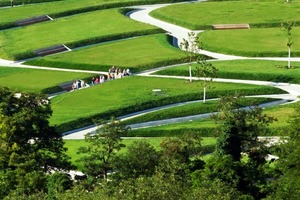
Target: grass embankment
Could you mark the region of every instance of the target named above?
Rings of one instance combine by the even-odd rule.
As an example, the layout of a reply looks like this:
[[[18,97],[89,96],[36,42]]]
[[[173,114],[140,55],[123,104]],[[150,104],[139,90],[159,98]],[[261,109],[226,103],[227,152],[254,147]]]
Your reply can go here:
[[[132,130],[131,133],[132,136],[158,137],[165,136],[170,136],[181,135],[187,132],[191,132],[200,134],[204,137],[209,136],[214,136],[214,130],[216,127],[216,123],[211,119],[203,119],[201,120],[197,120],[175,124],[164,125],[160,126],[140,129]],[[278,120],[269,125],[272,131],[271,134],[276,135],[285,135],[284,129],[289,125],[288,123],[289,117],[293,114],[294,110],[294,104],[288,104],[286,105],[282,105],[264,109],[264,113],[272,117],[274,117]]]
[[[104,119],[113,116],[118,117],[130,113],[164,105],[192,100],[197,100],[202,98],[201,87],[199,82],[188,83],[184,80],[159,78],[139,77],[126,77],[128,78],[119,79],[112,81],[86,89],[60,95],[52,99],[51,100],[53,112],[53,116],[50,120],[52,124],[57,124],[60,132],[70,130],[88,125],[93,124],[93,119]],[[262,86],[240,84],[222,83],[212,83],[214,88],[207,91],[207,98],[215,98],[221,96],[239,93],[244,95],[255,94],[271,94],[283,92],[281,90],[274,88]],[[155,94],[152,90],[158,88],[163,91],[159,95]]]
[[[213,30],[206,31],[200,34],[200,40],[203,44],[204,49],[211,51],[225,54],[245,56],[256,57],[288,57],[287,38],[282,30],[279,27],[277,28],[252,29],[234,30],[212,31]],[[293,27],[292,32],[293,42],[291,54],[292,57],[300,57],[300,27]]]
[[[205,29],[211,29],[213,24],[231,24],[248,23],[252,27],[272,27],[276,26],[280,28],[280,24],[284,21],[292,20],[300,24],[300,16],[298,11],[300,8],[300,1],[294,1],[291,3],[285,3],[282,1],[257,1],[247,0],[245,1],[203,2],[187,4],[181,4],[164,7],[153,11],[149,14],[156,18],[181,26],[194,30]],[[277,15],[273,13],[281,13]],[[232,38],[229,42],[233,42]]]
[[[72,48],[78,46],[86,45],[91,43],[90,40],[94,42],[99,42],[102,40],[106,41],[112,38],[121,38],[125,36],[135,36],[141,34],[145,34],[148,32],[162,32],[154,26],[148,25],[132,20],[120,13],[118,9],[107,9],[109,10],[96,11],[63,18],[56,20],[15,29],[4,30],[0,32],[0,42],[3,46],[0,51],[0,55],[2,58],[13,59],[19,59],[23,57],[29,57],[34,56],[33,50],[35,50],[59,44],[64,44]]]
[[[216,112],[218,109],[218,100],[214,100],[210,101],[210,100],[205,103],[201,102],[203,101],[197,102],[193,102],[186,104],[174,107],[172,107],[156,111],[143,115],[130,119],[124,121],[121,123],[128,124],[132,124],[151,121],[162,120],[172,118],[182,117],[202,114]],[[256,98],[244,98],[246,99],[242,99],[239,103],[241,107],[258,105],[263,103],[270,102],[278,100],[278,99]]]
[[[15,90],[23,92],[30,92],[43,93],[47,94],[61,90],[61,88],[57,85],[67,82],[69,82],[75,79],[84,79],[93,76],[93,75],[86,73],[65,72],[61,71],[40,70],[36,69],[15,68],[9,67],[0,67],[0,85]]]
[[[85,12],[110,8],[127,6],[141,4],[147,4],[165,2],[171,2],[167,0],[96,0],[64,0],[58,1],[52,0],[14,0],[15,4],[19,4],[21,1],[21,4],[26,3],[42,2],[43,1],[48,3],[36,4],[29,4],[11,8],[10,7],[1,9],[0,12],[0,26],[4,27],[9,25],[13,26],[13,22],[17,20],[43,15],[48,15],[53,18],[77,14]],[[4,0],[0,1],[0,5],[10,5],[10,0]]]
[[[76,166],[80,171],[81,169],[82,171],[83,167],[82,163],[75,162],[83,155],[77,154],[79,148],[83,146],[87,146],[88,144],[86,141],[82,140],[64,140],[65,144],[64,146],[68,149],[67,151],[67,155],[71,158],[70,160],[73,165]],[[126,145],[126,147],[122,149],[118,152],[119,154],[124,153],[127,151],[127,147],[133,144],[133,142],[143,140],[149,142],[156,150],[160,150],[160,145],[161,141],[165,138],[159,137],[155,137],[157,138],[152,138],[132,139],[124,139],[123,138],[122,143]],[[214,145],[216,142],[216,138],[208,137],[203,137],[201,143],[204,146]]]
[[[126,40],[112,42],[93,46],[76,50],[66,53],[48,56],[47,57],[39,58],[26,62],[25,64],[40,66],[45,66],[59,68],[67,68],[87,70],[93,70],[106,71],[113,65],[122,68],[129,68],[134,72],[178,62],[184,62],[186,56],[183,52],[169,44],[167,35],[162,34],[161,34],[147,36],[134,38]]]
[[[277,82],[296,83],[300,83],[300,62],[291,62],[292,68],[287,70],[287,61],[277,61],[255,60],[235,60],[233,61],[216,61],[210,62],[218,69],[217,76],[219,78],[225,78],[240,79],[251,80],[272,81]],[[180,66],[169,68],[156,72],[155,74],[165,75],[180,76],[189,76],[188,65]],[[193,63],[192,68],[194,72],[197,65]]]

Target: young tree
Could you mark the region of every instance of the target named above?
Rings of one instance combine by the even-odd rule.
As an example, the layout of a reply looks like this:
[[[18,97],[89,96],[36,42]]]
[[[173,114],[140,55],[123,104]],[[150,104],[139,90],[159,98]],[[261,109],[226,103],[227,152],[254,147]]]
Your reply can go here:
[[[13,190],[17,188],[23,192],[29,193],[35,190],[42,189],[43,185],[45,185],[45,178],[42,176],[51,169],[62,169],[66,170],[70,168],[70,164],[65,153],[66,150],[63,146],[63,141],[61,135],[56,131],[55,127],[49,125],[48,120],[52,113],[49,101],[47,99],[44,95],[33,94],[29,93],[23,93],[18,95],[14,92],[6,88],[0,88],[0,169],[14,177],[13,184],[15,186],[9,189]]]
[[[197,53],[199,48],[198,47],[198,36],[195,32],[191,32],[189,33],[188,34],[188,39],[183,39],[183,40],[180,44],[180,48],[184,50],[186,52],[188,60],[189,66],[189,72],[190,82],[192,82],[192,63],[198,59],[196,58],[200,55]]]
[[[203,103],[207,102],[206,101],[206,90],[208,86],[209,83],[213,81],[213,80],[217,75],[217,68],[213,66],[211,62],[207,62],[206,57],[204,56],[200,56],[197,61],[198,65],[196,68],[196,69],[195,73],[197,77],[202,78],[200,77],[204,78],[201,84],[203,87]]]
[[[121,143],[121,136],[126,136],[127,132],[128,132],[129,128],[122,124],[118,120],[113,119],[112,118],[110,122],[99,127],[94,134],[92,133],[86,135],[85,140],[91,144],[87,147],[81,147],[78,153],[86,154],[79,160],[83,163],[86,170],[86,173],[94,178],[98,178],[101,175],[103,175],[105,181],[107,178],[108,170],[112,168],[112,161],[117,152],[126,145]]]
[[[281,25],[285,35],[286,35],[287,39],[288,55],[288,69],[292,68],[291,67],[291,63],[290,59],[291,55],[291,48],[293,44],[292,37],[292,29],[294,25],[294,22],[293,21],[289,21],[287,22],[283,22],[282,25]]]

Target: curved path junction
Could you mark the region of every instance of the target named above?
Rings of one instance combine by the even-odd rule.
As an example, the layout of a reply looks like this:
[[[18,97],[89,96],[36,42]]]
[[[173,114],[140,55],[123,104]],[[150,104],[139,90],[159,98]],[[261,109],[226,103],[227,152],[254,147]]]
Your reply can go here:
[[[153,10],[170,5],[172,4],[156,4],[158,5],[153,5],[133,6],[136,10],[126,14],[131,18],[138,21],[156,26],[165,30],[172,36],[175,37],[173,46],[178,46],[183,40],[188,38],[188,33],[193,32],[198,33],[203,31],[201,30],[191,30],[165,22],[153,18],[148,14]],[[229,79],[222,79],[218,78],[213,81],[222,82],[243,83],[248,84],[263,85],[276,87],[284,90],[288,92],[288,94],[272,95],[259,95],[262,97],[270,97],[282,99],[282,100],[275,103],[260,105],[264,107],[285,103],[288,101],[298,101],[300,94],[300,84],[278,83],[263,81]],[[131,128],[140,128],[180,122],[209,117],[211,113],[209,114],[205,114],[193,116],[149,122],[133,125],[131,125]],[[64,69],[58,69],[46,67],[29,66],[21,63],[23,62],[17,62],[0,59],[0,66],[43,69],[48,70],[67,71],[89,73],[101,73],[105,74],[106,72],[80,70]],[[255,58],[227,55],[206,51],[200,49],[200,53],[214,58],[218,60],[226,60],[249,59],[274,60],[283,61],[287,61],[287,58]],[[96,131],[97,127],[93,125],[81,128],[64,133],[64,139],[83,139],[85,134]],[[148,113],[174,106],[180,106],[191,102],[185,102],[151,109],[135,113],[120,117],[117,119],[123,120],[142,115]],[[141,76],[150,76],[170,78],[170,76],[154,75],[150,75],[154,72],[169,67],[173,67],[173,65],[146,71],[136,75]],[[172,76],[171,78],[186,79],[189,79],[189,77]],[[291,58],[291,61],[296,61],[300,62],[300,58]],[[205,0],[199,0],[195,2],[200,2]],[[194,3],[193,1],[188,3]]]

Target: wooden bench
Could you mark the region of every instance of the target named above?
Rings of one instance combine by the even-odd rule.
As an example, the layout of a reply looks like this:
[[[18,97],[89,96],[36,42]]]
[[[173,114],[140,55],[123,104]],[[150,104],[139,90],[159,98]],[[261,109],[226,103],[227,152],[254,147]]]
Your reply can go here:
[[[61,52],[70,50],[64,45],[62,44],[60,45],[58,45],[45,48],[40,49],[33,51],[39,56],[43,56],[52,54]]]
[[[25,19],[15,21],[15,23],[19,26],[24,26],[40,22],[52,20],[48,15],[41,15],[43,16],[39,16]]]
[[[217,25],[212,25],[212,29],[215,30],[220,30],[235,29],[250,29],[250,25],[248,24],[215,24]]]

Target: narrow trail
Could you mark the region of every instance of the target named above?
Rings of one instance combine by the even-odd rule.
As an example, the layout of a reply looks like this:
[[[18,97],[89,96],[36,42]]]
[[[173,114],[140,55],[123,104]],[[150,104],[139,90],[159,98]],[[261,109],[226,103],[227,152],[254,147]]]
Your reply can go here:
[[[165,22],[153,18],[148,14],[154,10],[172,4],[159,4],[155,5],[135,6],[131,7],[137,9],[127,14],[127,16],[135,20],[145,23],[150,24],[163,29],[167,31],[169,35],[174,36],[174,46],[178,46],[182,42],[183,38],[188,38],[188,34],[192,31],[196,33],[202,32],[204,30],[191,30]],[[276,105],[288,102],[286,101],[299,101],[298,96],[300,96],[300,85],[296,84],[281,83],[277,83],[265,81],[244,80],[230,79],[220,79],[218,78],[213,81],[224,82],[239,83],[272,86],[282,89],[288,92],[290,94],[268,95],[260,95],[256,97],[263,97],[278,98],[283,100],[278,101]],[[0,67],[15,67],[47,70],[64,71],[86,73],[107,74],[107,72],[92,71],[69,69],[62,69],[46,67],[24,65],[23,63],[0,59]],[[199,115],[173,119],[163,120],[152,122],[143,123],[136,125],[131,125],[132,128],[141,128],[149,126],[155,126],[164,124],[197,119],[205,117],[209,117],[210,113]],[[287,58],[254,58],[220,54],[218,53],[201,50],[200,53],[209,56],[218,60],[230,60],[247,59],[270,60],[287,61]],[[93,125],[64,133],[64,139],[83,139],[85,134],[91,132],[95,131],[97,127]],[[137,74],[139,76],[146,76],[166,78],[189,79],[189,77],[153,75],[152,73],[165,68],[176,66],[172,65],[142,72]],[[163,107],[155,108],[135,113],[120,117],[117,119],[123,120],[138,116],[161,109],[165,109],[174,106],[178,106],[180,105],[173,104]],[[291,61],[300,61],[300,58],[292,58]],[[273,106],[274,104],[262,105],[263,106]],[[199,0],[195,2],[201,2],[205,0]],[[187,3],[193,3],[192,1]]]

